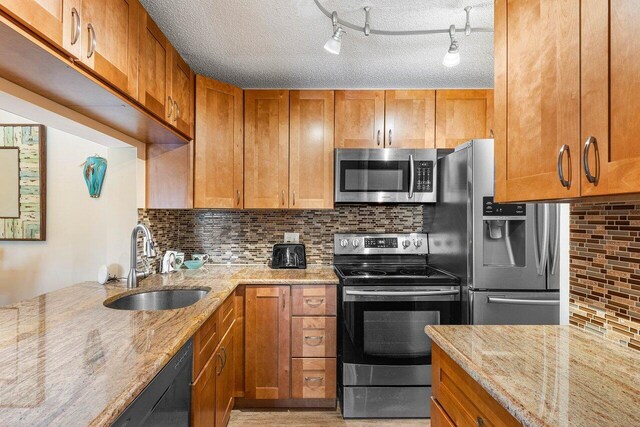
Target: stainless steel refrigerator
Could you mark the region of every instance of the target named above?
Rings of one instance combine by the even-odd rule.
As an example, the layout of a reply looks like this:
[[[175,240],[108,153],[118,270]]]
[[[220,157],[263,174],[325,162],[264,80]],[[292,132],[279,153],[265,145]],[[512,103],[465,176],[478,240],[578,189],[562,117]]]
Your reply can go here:
[[[471,140],[449,153],[441,153],[438,162],[438,200],[434,206],[425,206],[425,229],[429,234],[429,263],[461,277],[463,288],[463,315],[469,324],[559,324],[559,282],[558,273],[559,251],[559,206],[554,204],[499,204],[494,201],[494,143],[492,139]]]

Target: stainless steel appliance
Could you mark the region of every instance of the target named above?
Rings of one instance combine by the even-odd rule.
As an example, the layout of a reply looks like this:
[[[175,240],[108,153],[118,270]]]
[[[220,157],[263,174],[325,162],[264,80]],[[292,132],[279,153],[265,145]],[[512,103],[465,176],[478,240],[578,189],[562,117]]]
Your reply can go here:
[[[115,421],[112,426],[188,426],[190,422],[191,392],[193,348],[192,340],[189,340],[169,361],[147,386]]]
[[[336,149],[335,158],[335,203],[434,203],[436,199],[436,184],[437,176],[435,172],[437,161],[437,151],[433,149]]]
[[[274,245],[272,251],[271,267],[275,269],[306,269],[306,258],[305,245],[297,243],[283,243]]]
[[[425,229],[429,232],[430,264],[444,269],[461,278],[463,290],[463,313],[466,322],[473,324],[559,324],[559,287],[558,268],[559,246],[559,218],[557,205],[541,204],[499,204],[494,201],[494,140],[473,140],[456,148],[454,152],[440,159],[438,163],[439,184],[437,204],[425,211]]]
[[[430,416],[428,401],[431,395],[431,342],[424,331],[426,325],[457,324],[461,321],[460,292],[459,279],[445,272],[433,268],[427,264],[428,243],[426,234],[335,234],[334,239],[334,266],[340,281],[338,291],[338,394],[342,413],[345,418],[422,418]]]

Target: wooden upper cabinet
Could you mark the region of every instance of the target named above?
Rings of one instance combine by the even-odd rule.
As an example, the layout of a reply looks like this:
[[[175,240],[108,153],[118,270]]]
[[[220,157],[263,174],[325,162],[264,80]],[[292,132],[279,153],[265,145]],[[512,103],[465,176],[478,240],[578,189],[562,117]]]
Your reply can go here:
[[[0,9],[8,12],[32,31],[49,42],[68,53],[73,57],[79,58],[81,54],[82,38],[81,0],[0,0]]]
[[[196,112],[194,206],[198,208],[242,208],[243,204],[243,93],[240,88],[201,76],[196,76]]]
[[[167,39],[145,10],[141,7],[139,30],[139,82],[138,101],[162,120],[168,120],[171,88],[171,46]]]
[[[105,80],[125,93],[137,99],[138,95],[139,15],[141,7],[137,0],[82,0],[82,7],[83,49],[80,59],[88,67],[92,69]]]
[[[384,104],[385,90],[344,90],[335,92],[335,148],[384,148],[384,119],[385,109]]]
[[[290,152],[289,171],[290,175],[289,198],[289,207],[297,209],[329,209],[333,208],[334,185],[333,181],[334,159],[334,91],[317,91],[313,90],[305,91],[296,90],[290,92]]]
[[[252,399],[289,399],[290,381],[290,295],[289,286],[246,286],[245,297],[245,398]]]
[[[431,90],[386,90],[385,95],[385,146],[391,148],[434,148],[435,130],[435,91]]]
[[[453,148],[471,139],[492,138],[493,130],[494,99],[493,90],[438,90],[436,101],[436,148]]]
[[[632,0],[603,1],[597,0],[583,0],[581,11],[582,38],[581,43],[581,90],[582,150],[587,149],[587,162],[583,166],[581,175],[582,195],[598,195],[640,192],[640,145],[637,140],[640,133],[640,60],[638,56],[640,41],[637,36],[638,22],[640,15],[637,2]]]
[[[544,200],[575,197],[580,194],[580,1],[533,0],[521,1],[495,0],[495,114],[496,200],[500,202]],[[565,186],[560,181],[560,174],[564,174]]]
[[[169,117],[170,122],[180,131],[189,136],[193,136],[194,102],[194,74],[190,68],[175,49],[172,48],[171,63],[171,96],[174,104]]]
[[[245,208],[287,208],[289,204],[288,197],[289,187],[289,90],[246,90],[245,95],[245,115],[244,122],[245,140],[244,153],[245,161],[244,170]]]

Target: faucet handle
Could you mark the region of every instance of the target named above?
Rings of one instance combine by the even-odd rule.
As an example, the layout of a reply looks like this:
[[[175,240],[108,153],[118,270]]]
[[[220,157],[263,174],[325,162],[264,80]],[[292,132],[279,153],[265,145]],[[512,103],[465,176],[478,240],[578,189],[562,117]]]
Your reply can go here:
[[[152,258],[156,256],[156,253],[154,244],[152,239],[145,236],[144,238],[143,236],[143,254],[148,258]]]

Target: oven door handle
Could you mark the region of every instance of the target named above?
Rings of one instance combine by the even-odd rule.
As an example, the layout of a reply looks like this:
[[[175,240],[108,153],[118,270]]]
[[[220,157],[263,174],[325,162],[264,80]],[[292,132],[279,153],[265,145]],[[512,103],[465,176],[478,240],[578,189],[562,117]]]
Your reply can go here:
[[[409,155],[409,189],[408,198],[412,200],[414,193],[414,183],[415,179],[414,160],[413,155]]]
[[[510,298],[494,297],[488,297],[488,303],[504,304],[525,305],[541,305],[550,306],[559,305],[560,301],[558,300],[527,299]]]
[[[367,291],[349,290],[345,290],[346,295],[363,296],[426,296],[449,295],[455,295],[459,294],[459,290],[448,290],[426,291]]]

